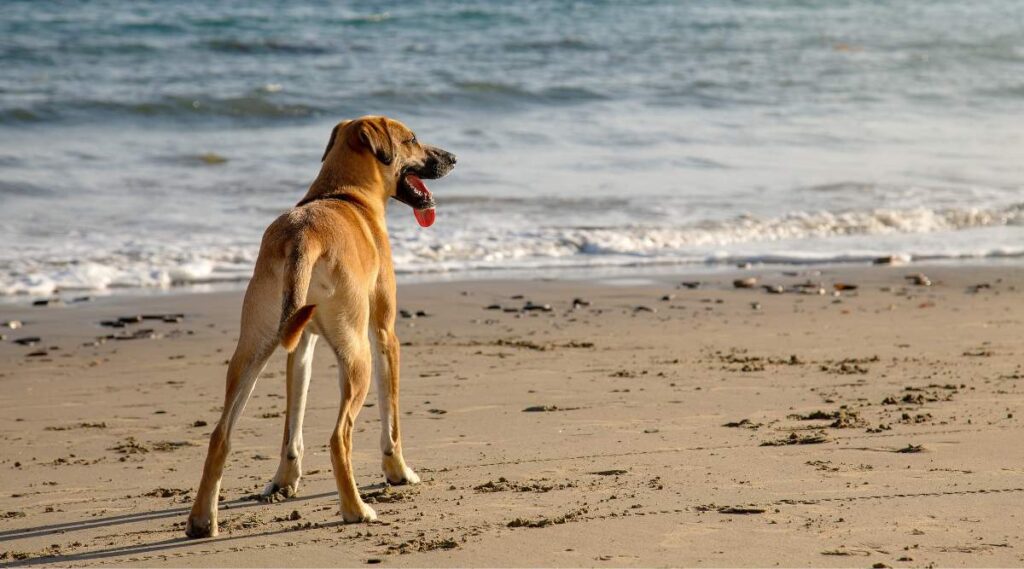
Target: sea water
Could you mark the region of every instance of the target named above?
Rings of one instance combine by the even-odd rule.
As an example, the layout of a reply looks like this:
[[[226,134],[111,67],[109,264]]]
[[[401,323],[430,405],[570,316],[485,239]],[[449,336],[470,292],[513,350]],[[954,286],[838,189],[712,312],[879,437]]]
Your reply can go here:
[[[438,203],[436,225],[421,229],[406,206],[392,201],[388,219],[397,271],[403,275],[467,277],[498,272],[553,275],[569,270],[650,266],[706,267],[748,262],[788,264],[860,262],[895,253],[919,259],[1019,258],[1024,252],[1024,3],[1012,1],[666,1],[410,1],[348,4],[313,1],[58,2],[9,0],[0,5],[0,295],[48,294],[56,290],[105,290],[247,279],[265,226],[300,199],[320,166],[319,159],[333,125],[345,118],[381,113],[403,120],[425,141],[456,152],[460,163],[448,178],[429,183]]]

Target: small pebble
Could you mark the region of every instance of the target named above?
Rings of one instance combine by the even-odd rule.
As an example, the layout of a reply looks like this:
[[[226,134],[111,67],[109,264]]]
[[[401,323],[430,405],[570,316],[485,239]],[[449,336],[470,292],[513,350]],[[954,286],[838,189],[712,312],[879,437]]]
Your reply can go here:
[[[115,336],[111,336],[112,339],[119,340],[153,339],[157,337],[154,330],[146,328],[148,329],[139,329],[131,333],[123,332],[120,334]]]
[[[915,273],[917,274],[906,275],[905,278],[912,284],[918,286],[931,286],[932,282],[927,276],[922,273]]]
[[[756,286],[759,280],[755,277],[748,277],[734,280],[733,284],[735,288],[752,288]]]

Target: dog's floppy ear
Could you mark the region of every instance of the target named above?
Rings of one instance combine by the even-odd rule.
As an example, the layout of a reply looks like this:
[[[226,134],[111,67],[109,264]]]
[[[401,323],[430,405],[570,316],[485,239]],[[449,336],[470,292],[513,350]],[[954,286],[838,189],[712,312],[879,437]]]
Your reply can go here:
[[[394,159],[394,144],[389,130],[384,119],[376,120],[361,120],[354,128],[350,138],[350,143],[356,150],[369,150],[382,164],[391,165]]]
[[[340,123],[333,128],[328,142],[320,162],[324,162],[326,158],[336,141],[339,129],[340,129],[343,123]]]

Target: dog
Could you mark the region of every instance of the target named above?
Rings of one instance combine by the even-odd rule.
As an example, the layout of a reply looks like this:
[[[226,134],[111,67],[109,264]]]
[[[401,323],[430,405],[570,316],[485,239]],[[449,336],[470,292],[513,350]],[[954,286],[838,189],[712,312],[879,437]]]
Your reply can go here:
[[[421,226],[433,224],[435,201],[422,180],[446,176],[457,162],[454,153],[420,143],[415,134],[402,123],[382,116],[368,116],[335,125],[322,158],[322,168],[303,199],[291,210],[277,218],[264,233],[254,271],[244,297],[239,340],[227,370],[225,400],[221,418],[212,433],[200,485],[186,525],[188,538],[216,537],[219,489],[233,430],[271,353],[280,345],[287,350],[287,409],[279,468],[263,495],[292,497],[298,490],[303,452],[302,425],[315,343],[322,336],[337,356],[342,397],[337,423],[330,439],[331,456],[344,522],[374,522],[377,513],[360,498],[352,469],[352,428],[366,397],[373,374],[376,378],[382,426],[381,443],[383,473],[390,484],[416,484],[420,479],[404,461],[399,424],[399,343],[394,330],[396,315],[396,286],[385,218],[386,205],[391,197],[412,207]]]

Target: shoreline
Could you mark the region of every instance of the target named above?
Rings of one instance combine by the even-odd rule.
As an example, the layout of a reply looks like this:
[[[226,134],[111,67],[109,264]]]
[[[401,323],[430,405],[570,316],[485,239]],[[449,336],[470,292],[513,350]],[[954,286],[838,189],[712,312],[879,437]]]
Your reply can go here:
[[[673,263],[533,269],[529,268],[511,268],[504,270],[480,270],[395,273],[399,286],[434,284],[453,284],[487,282],[556,281],[598,283],[620,279],[639,279],[654,282],[691,278],[712,278],[748,272],[783,273],[791,272],[854,271],[885,267],[912,271],[916,268],[927,270],[932,268],[949,269],[1024,267],[1024,257],[1012,256],[913,260],[888,264],[861,261],[816,263],[758,263],[737,265],[728,263],[678,264]],[[59,299],[59,304],[76,304],[114,298],[125,299],[244,292],[250,280],[246,278],[175,284],[165,287],[115,287],[103,289],[69,289],[46,295],[28,294],[0,295],[0,307],[25,305],[39,300]]]
[[[691,276],[625,277],[604,281],[500,280],[399,285],[399,307],[428,316],[398,319],[397,331],[402,344],[402,423],[406,457],[425,482],[413,487],[384,488],[379,468],[379,422],[373,392],[356,425],[354,458],[359,489],[381,517],[379,524],[341,525],[326,443],[339,405],[335,361],[322,344],[316,352],[306,420],[304,474],[298,498],[270,505],[249,500],[276,470],[283,417],[284,355],[274,354],[237,428],[222,488],[221,537],[188,542],[182,529],[223,393],[224,368],[237,336],[241,291],[109,298],[63,307],[4,306],[0,322],[18,318],[20,329],[0,329],[0,466],[9,488],[0,498],[0,562],[18,565],[251,566],[298,564],[306,566],[524,566],[780,565],[1005,566],[1023,563],[1024,541],[1015,511],[1024,504],[1024,471],[1017,456],[1024,400],[1020,339],[1024,334],[1024,266],[910,266],[796,270],[749,269],[696,277],[696,289],[680,284]],[[172,315],[111,328],[100,323],[138,315]],[[736,288],[734,279],[760,276],[754,288]],[[551,310],[523,310],[528,301]],[[12,341],[35,336],[33,346]],[[782,286],[778,295],[760,286]]]

